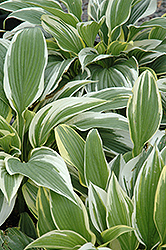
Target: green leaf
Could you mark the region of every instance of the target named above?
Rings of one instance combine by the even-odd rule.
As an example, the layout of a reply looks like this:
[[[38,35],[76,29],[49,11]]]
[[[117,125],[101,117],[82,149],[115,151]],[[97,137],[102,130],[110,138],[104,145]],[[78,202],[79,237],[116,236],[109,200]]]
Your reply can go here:
[[[20,214],[20,218],[18,226],[20,231],[27,235],[27,236],[32,238],[35,239],[37,238],[37,234],[36,229],[34,223],[31,218],[27,212],[24,212]]]
[[[70,165],[77,169],[79,173],[80,181],[83,185],[86,185],[84,175],[84,148],[85,142],[82,138],[75,130],[68,126],[64,124],[60,125],[55,128],[55,136],[58,148],[61,155],[66,162]]]
[[[0,108],[1,112],[0,115],[7,119],[10,123],[11,115],[11,109],[9,105],[8,100],[6,97],[3,86],[4,70],[4,64],[6,53],[10,43],[7,39],[0,39]]]
[[[141,151],[146,142],[150,139],[159,128],[162,116],[162,108],[161,99],[157,85],[156,81],[153,76],[151,72],[146,70],[140,76],[136,82],[133,88],[133,96],[129,100],[127,110],[127,115],[129,122],[129,126],[131,138],[134,144],[133,153],[134,156],[138,155]]]
[[[133,146],[133,145],[130,139],[129,131],[127,131],[123,129],[102,129],[98,129],[100,133],[101,137],[103,141],[104,148],[108,154],[112,154],[112,156],[114,156],[118,154],[124,154],[127,152],[132,150]]]
[[[71,230],[79,234],[83,237],[88,241],[92,242],[94,245],[95,241],[95,235],[90,231],[89,224],[89,220],[87,212],[85,207],[80,198],[75,194],[75,197],[76,203],[75,203],[68,199],[63,196],[51,191],[50,192],[51,197],[50,202],[51,212],[54,222],[59,230]]]
[[[103,18],[98,22],[94,21],[82,22],[77,23],[77,27],[78,33],[79,33],[81,37],[85,42],[88,47],[93,47],[94,45],[94,43],[95,39],[104,20]]]
[[[165,166],[166,164],[166,146],[162,149],[161,154],[162,158]]]
[[[107,228],[106,221],[106,207],[107,193],[102,189],[95,185],[91,183],[90,183],[88,196],[89,202],[89,209],[90,217],[94,226],[100,233],[106,229]]]
[[[116,87],[123,87],[132,88],[135,82],[138,77],[138,64],[135,58],[134,59],[133,57],[129,59],[121,62],[116,61],[118,62],[114,63],[110,68],[108,65],[108,68],[100,66],[101,65],[89,65],[88,67],[90,70],[92,75],[90,79],[97,82],[90,85],[88,85],[88,92],[93,91],[100,90],[105,88]]]
[[[161,163],[161,159],[158,152],[157,148],[153,148],[152,152],[151,153],[145,162],[140,171],[138,175],[134,190],[134,211],[132,217],[132,219],[133,227],[136,228],[136,234],[139,241],[145,245],[146,245],[147,249],[150,249],[159,242],[159,237],[154,221],[154,208],[155,196],[156,190],[160,175],[162,166]]]
[[[104,59],[112,57],[112,55],[110,55],[102,54],[101,56],[95,48],[93,48],[85,47],[87,48],[83,48],[78,54],[78,56],[82,69],[83,72],[85,68],[88,65],[101,60]],[[91,46],[93,47],[93,45]]]
[[[82,236],[75,232],[70,230],[56,230],[49,232],[41,237],[34,241],[25,248],[25,250],[30,248],[33,247],[33,248],[40,247],[47,247],[53,249],[75,249],[77,250],[82,245],[86,243],[86,241]]]
[[[130,227],[132,226],[131,218],[133,211],[133,203],[132,201],[123,190],[120,186],[114,173],[112,173],[112,174],[108,189],[107,208],[107,224],[108,228],[113,227],[111,226],[124,225]],[[133,232],[130,232],[118,238],[119,241],[122,249],[127,250],[129,249],[132,250],[137,248],[138,242]]]
[[[8,16],[6,19],[7,20],[10,18],[14,18],[18,19],[22,21],[27,21],[32,24],[39,25],[41,24],[41,16],[46,13],[42,8],[32,7],[28,7],[30,8],[25,8],[17,10],[13,12],[9,15]]]
[[[112,227],[106,230],[101,233],[103,241],[106,242],[101,246],[105,246],[106,245],[120,236],[126,233],[128,233],[134,231],[134,228],[128,226],[122,225],[119,225]]]
[[[157,7],[157,1],[155,0],[143,0],[137,1],[139,0],[135,0],[132,2],[132,6],[129,21],[128,19],[128,23],[134,23],[140,19],[150,15],[154,13],[156,11]]]
[[[86,140],[85,147],[84,164],[85,178],[87,185],[88,186],[89,186],[91,182],[96,185],[103,189],[106,189],[106,187],[109,175],[109,170],[102,146],[102,141],[99,134],[97,130],[94,129],[89,132],[87,137]]]
[[[51,215],[49,199],[48,192],[45,188],[39,187],[36,204],[37,206],[38,216],[37,227],[38,235],[41,236],[46,233],[53,230],[57,229],[54,223]]]
[[[63,75],[69,68],[72,63],[75,59],[75,58],[64,60],[56,60],[56,58],[54,57],[51,58],[51,60],[49,56],[49,59],[48,64],[45,71],[45,77],[44,90],[41,97],[40,96],[41,101],[43,99],[52,92],[58,87],[59,83],[62,79]]]
[[[166,72],[165,68],[166,64],[166,55],[164,54],[162,54],[162,55],[156,58],[154,59],[156,60],[151,61],[153,62],[149,64],[148,67],[152,68],[156,73],[156,74],[160,75],[164,75]]]
[[[117,156],[112,159],[109,163],[109,166],[111,170],[111,174],[113,171],[116,177],[118,181],[119,180],[121,176],[121,172],[124,167],[125,163],[126,163],[124,157],[122,155],[118,154]]]
[[[143,22],[143,23],[139,26],[144,28],[155,27],[159,27],[166,28],[166,17],[156,17],[158,18],[154,18],[148,21]]]
[[[11,199],[10,206],[8,203],[6,199],[1,190],[0,191],[0,226],[2,225],[9,216],[11,213],[14,207],[16,199],[17,196],[15,195],[12,200]]]
[[[32,239],[26,235],[24,234],[16,228],[8,228],[5,232],[4,240],[4,244],[3,245],[4,249],[9,250],[9,249],[12,250],[24,250],[25,247],[31,242],[32,242]]]
[[[30,180],[28,180],[22,187],[22,192],[27,205],[29,209],[33,215],[36,219],[38,218],[38,214],[37,207],[36,203],[38,190],[38,186]]]
[[[147,151],[149,152],[144,151],[139,154],[139,155],[135,157],[130,159],[126,164],[124,164],[120,171],[119,180],[121,186],[132,199],[133,195],[134,188],[138,174],[142,166],[149,155],[151,151],[151,149]]]
[[[69,0],[61,0],[61,2],[65,4],[69,12],[73,14],[80,20],[81,20],[82,10],[82,0],[76,0],[73,2]]]
[[[125,23],[128,19],[130,15],[132,0],[122,0],[118,1],[114,0],[113,1],[109,1],[108,6],[106,12],[106,23],[108,27],[110,32],[112,32],[119,26]]]
[[[7,52],[5,63],[5,68],[4,87],[6,95],[9,100],[12,107],[21,115],[23,111],[39,98],[43,90],[44,84],[44,70],[46,66],[47,62],[47,52],[46,43],[43,35],[39,28],[30,28],[16,33],[12,40],[12,41]]]
[[[98,0],[100,1],[93,0],[89,0],[88,7],[88,15],[94,20],[99,21],[104,15],[105,17],[105,11],[106,13],[107,6],[109,2],[109,0]]]
[[[109,54],[116,55],[121,55],[119,54],[127,48],[127,43],[125,42],[118,41],[114,41],[110,43],[107,49],[107,53]]]
[[[99,99],[85,97],[81,98],[74,97],[70,97],[68,98],[64,98],[60,100],[55,101],[49,104],[48,104],[44,107],[36,114],[31,123],[29,130],[29,137],[31,144],[33,147],[40,146],[45,144],[48,138],[50,131],[54,128],[59,124],[61,123],[65,123],[68,119],[78,114],[97,106],[101,105],[101,104],[107,102]]]
[[[11,174],[9,175],[17,174],[21,174],[29,178],[35,183],[40,186],[46,187],[62,195],[63,195],[74,202],[75,202],[75,199],[69,173],[66,165],[62,158],[56,152],[49,148],[43,147],[39,148],[37,148],[32,151],[30,159],[27,163],[23,163],[18,160],[20,159],[14,158],[10,158],[6,159],[6,165],[7,171]]]
[[[5,151],[7,153],[11,153],[14,148],[19,149],[21,148],[21,144],[20,139],[16,130],[1,116],[0,117],[0,146],[1,150]]]
[[[90,97],[92,97],[110,101],[103,105],[102,104],[103,110],[110,110],[123,108],[127,106],[127,103],[130,95],[131,97],[132,93],[132,92],[130,88],[122,87],[109,87],[111,88],[106,88],[99,91],[91,92],[90,92],[85,96]],[[93,108],[93,110],[97,111],[99,109],[97,108]]]
[[[78,91],[88,84],[92,82],[91,80],[74,80],[76,81],[71,81],[66,84],[59,90],[58,91],[54,96],[53,98],[54,100],[59,99],[61,99],[67,97],[74,96],[77,92]]]
[[[166,190],[166,166],[165,166],[162,171],[159,179],[157,187],[155,196],[154,211],[154,221],[157,228],[158,233],[159,233],[161,244],[166,244],[166,230],[165,225],[166,221],[166,215],[165,213],[166,209],[166,205],[164,201],[165,200]]]
[[[153,39],[164,40],[166,35],[166,30],[163,28],[159,27],[155,27],[154,29],[153,27],[149,34],[149,39]]]
[[[114,113],[107,113],[93,112],[89,111],[89,112],[79,114],[76,116],[68,120],[66,124],[71,125],[77,128],[82,131],[85,131],[91,129],[95,127],[97,128],[112,129],[114,130],[121,129],[128,131],[129,130],[128,126],[128,122],[126,118],[124,116]]]
[[[64,21],[65,23],[70,25],[74,27],[75,29],[76,27],[76,26],[79,21],[77,17],[72,14],[68,13],[66,13],[61,9],[57,9],[48,7],[44,7],[44,9],[48,11],[55,16],[58,17]]]
[[[41,17],[42,23],[42,27],[49,33],[54,37],[61,49],[71,52],[75,55],[77,55],[80,50],[85,46],[83,41],[79,35],[78,32],[73,26],[69,25],[63,21],[63,20],[58,17],[46,15],[44,15]]]
[[[10,12],[18,10],[23,8],[27,8],[31,6],[29,3],[18,1],[14,0],[16,1],[8,0],[10,1],[1,2],[0,4],[0,8],[6,10],[6,11],[10,11]]]
[[[18,174],[12,176],[8,173],[6,169],[5,162],[4,160],[0,159],[0,188],[4,195],[9,205],[12,200],[16,195],[22,181],[23,177],[22,175]],[[5,157],[10,157],[9,155]]]

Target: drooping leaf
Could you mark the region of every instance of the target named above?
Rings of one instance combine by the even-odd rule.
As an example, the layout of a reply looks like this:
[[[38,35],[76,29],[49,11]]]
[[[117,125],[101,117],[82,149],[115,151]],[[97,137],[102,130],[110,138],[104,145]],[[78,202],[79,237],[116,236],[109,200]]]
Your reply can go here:
[[[8,202],[3,194],[1,190],[0,191],[0,226],[2,225],[9,216],[11,213],[14,207],[16,199],[17,196],[15,195],[11,201],[9,206]]]
[[[28,245],[25,249],[40,247],[47,247],[51,249],[70,249],[68,250],[77,249],[75,250],[79,249],[80,246],[86,243],[86,241],[82,236],[75,232],[70,230],[55,230],[50,232],[49,232],[39,238]]]
[[[86,137],[85,147],[84,164],[85,178],[87,185],[88,186],[89,186],[91,182],[96,185],[103,189],[106,189],[106,187],[109,175],[109,170],[102,146],[102,141],[100,136],[97,130],[93,129],[88,133],[87,139]]]
[[[85,142],[82,138],[75,130],[68,126],[64,124],[60,125],[55,128],[55,136],[59,151],[64,160],[70,165],[74,167],[78,170],[80,178],[80,182],[85,185],[86,185],[85,181],[84,172],[84,148]]]
[[[10,11],[10,12],[18,10],[23,8],[27,8],[31,6],[29,3],[19,1],[15,1],[9,0],[10,1],[1,2],[0,4],[0,8],[6,10],[6,11]]]
[[[6,166],[7,170],[11,175],[16,174],[20,174],[25,176],[29,178],[35,183],[39,186],[47,187],[48,188],[62,195],[63,195],[74,202],[75,200],[74,194],[69,174],[65,163],[61,157],[53,150],[49,148],[43,147],[39,148],[37,148],[32,151],[30,159],[27,163],[22,163],[19,159],[15,158],[10,158],[6,159]]]
[[[129,131],[128,131],[124,129],[102,129],[98,128],[99,132],[103,141],[104,148],[106,151],[114,156],[118,154],[124,154],[132,150],[133,146],[133,145],[130,138]]]
[[[85,207],[80,198],[75,194],[76,203],[74,203],[65,197],[55,193],[55,192],[50,191],[51,198],[50,200],[51,208],[51,212],[53,219],[54,222],[59,230],[71,230],[79,234],[87,240],[93,243],[95,242],[95,236],[91,231],[89,225],[89,220],[87,212]]]
[[[158,231],[160,238],[161,245],[162,244],[166,244],[166,236],[165,221],[166,215],[165,217],[166,205],[164,201],[165,200],[166,186],[166,166],[165,166],[162,171],[159,179],[156,191],[154,205],[154,221]]]
[[[91,183],[89,187],[88,200],[89,198],[89,211],[92,222],[96,229],[100,232],[101,232],[107,229],[106,220],[106,207],[107,193],[102,189],[95,185]]]
[[[38,193],[37,196],[37,200],[36,202],[38,214],[37,229],[39,236],[41,236],[48,232],[52,231],[53,230],[57,229],[53,221],[51,214],[49,199],[49,195],[47,190],[45,188],[39,187]]]
[[[159,242],[159,237],[154,221],[153,217],[154,211],[154,206],[155,196],[156,190],[160,175],[162,166],[161,159],[158,150],[154,146],[154,148],[142,167],[138,175],[134,190],[134,211],[132,217],[132,223],[134,228],[136,228],[136,233],[139,240],[141,242],[145,245],[146,245],[147,249],[150,249]]]
[[[128,122],[127,120],[124,116],[114,113],[109,112],[111,113],[92,112],[90,111],[85,113],[79,114],[76,116],[72,118],[67,121],[67,124],[71,125],[77,128],[82,131],[85,131],[94,128],[112,129],[114,130],[119,129],[123,129],[127,131],[128,131]]]
[[[130,227],[132,226],[131,215],[132,217],[133,209],[133,203],[132,201],[123,190],[120,186],[113,172],[112,174],[108,189],[107,210],[107,224],[108,228],[111,228],[112,226],[123,225]],[[137,248],[138,242],[133,232],[130,232],[119,237],[118,239],[120,243],[122,249],[126,250],[128,249],[132,250]]]
[[[45,71],[45,77],[44,90],[40,98],[41,100],[43,99],[52,92],[58,87],[59,83],[62,79],[63,74],[68,70],[71,64],[75,59],[75,58],[64,60],[57,58],[57,61],[55,57],[49,58],[48,64]]]
[[[22,181],[23,177],[22,175],[18,174],[16,174],[12,176],[7,172],[4,159],[0,159],[0,188],[4,195],[9,205],[10,205],[11,202],[16,195]]]
[[[54,96],[53,98],[54,100],[63,98],[72,96],[76,96],[74,95],[81,89],[88,84],[92,82],[91,80],[77,80],[69,82],[66,84],[59,90],[58,91]]]
[[[72,52],[73,54],[77,55],[81,49],[85,46],[83,41],[79,35],[77,30],[72,26],[67,24],[62,20],[58,17],[46,15],[43,15],[41,19],[43,28],[53,36],[57,42],[60,47],[61,48],[66,51]]]
[[[29,137],[31,144],[33,147],[40,146],[44,145],[47,140],[48,137],[51,130],[58,125],[58,124],[63,123],[71,117],[97,106],[102,105],[100,104],[107,102],[102,100],[93,98],[84,98],[70,97],[68,98],[64,98],[60,100],[55,101],[49,104],[44,107],[38,112],[36,114],[31,123],[29,130]]]
[[[134,144],[133,154],[134,156],[138,155],[141,151],[146,142],[150,139],[159,128],[162,116],[162,107],[161,100],[159,92],[156,81],[150,71],[144,71],[140,76],[136,82],[133,88],[133,96],[129,100],[127,110],[127,114],[129,122],[129,126],[131,138]]]
[[[127,106],[127,103],[129,98],[132,94],[131,88],[121,87],[109,87],[111,88],[106,88],[99,91],[89,92],[86,96],[102,99],[104,100],[108,100],[110,102],[108,102],[101,107],[103,107],[103,111],[106,110],[110,110],[123,108]],[[93,111],[97,111],[98,110],[97,106],[96,108],[93,108]]]
[[[17,10],[8,15],[9,16],[5,19],[7,20],[11,18],[14,18],[18,19],[22,21],[26,21],[32,24],[39,25],[41,24],[41,16],[46,13],[42,8],[34,7],[28,7],[30,8],[25,8]]]

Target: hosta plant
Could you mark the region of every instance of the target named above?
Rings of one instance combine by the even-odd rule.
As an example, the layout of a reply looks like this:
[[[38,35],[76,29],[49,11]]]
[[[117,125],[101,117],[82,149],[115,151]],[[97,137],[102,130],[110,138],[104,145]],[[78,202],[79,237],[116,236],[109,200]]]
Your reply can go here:
[[[5,232],[1,230],[0,249],[72,249],[87,250],[96,249],[107,250],[162,249],[166,246],[165,225],[165,178],[166,152],[165,117],[166,103],[165,56],[165,17],[157,18],[138,26],[137,20],[155,11],[154,1],[96,1],[90,0],[88,10],[90,21],[81,22],[81,1],[62,1],[68,9],[68,13],[64,13],[58,1],[49,0],[27,0],[13,1],[9,0],[2,3],[0,7],[11,12],[7,19],[13,17],[20,19],[23,23],[10,32],[6,32],[0,42],[0,191],[0,225],[4,225],[11,212],[15,211],[20,218],[16,228],[8,228]],[[100,35],[100,41],[95,42],[96,35]]]

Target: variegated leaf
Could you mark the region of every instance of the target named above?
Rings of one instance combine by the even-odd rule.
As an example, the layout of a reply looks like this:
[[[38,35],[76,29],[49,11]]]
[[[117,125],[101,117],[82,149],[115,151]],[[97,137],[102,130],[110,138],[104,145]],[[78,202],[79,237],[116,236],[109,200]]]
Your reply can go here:
[[[140,75],[133,88],[133,96],[129,98],[127,110],[127,115],[129,122],[129,126],[131,138],[134,144],[133,155],[136,156],[141,152],[143,147],[148,140],[152,137],[159,128],[162,116],[162,108],[161,99],[157,85],[156,81],[151,72],[147,70]]]
[[[75,55],[77,55],[82,48],[86,46],[85,45],[82,39],[79,35],[78,32],[73,26],[69,25],[63,21],[63,20],[58,17],[46,15],[43,15],[41,19],[42,21],[42,27],[54,37],[60,47],[61,48],[66,51],[71,52]]]
[[[19,159],[15,158],[10,158],[6,159],[6,168],[10,175],[20,174],[25,176],[29,178],[35,183],[39,186],[47,187],[48,188],[66,197],[74,202],[75,202],[75,200],[73,188],[71,182],[70,176],[66,165],[62,158],[56,152],[49,148],[43,147],[39,148],[37,148],[32,151],[31,156],[28,162],[26,163],[22,163]]]
[[[147,249],[153,248],[160,241],[157,229],[154,222],[154,209],[155,195],[157,186],[162,168],[162,163],[160,155],[158,149],[154,147],[151,153],[145,162],[140,171],[138,175],[134,190],[134,211],[132,217],[132,223],[134,228],[136,228],[136,234],[140,242],[146,245]]]
[[[102,100],[93,98],[84,98],[70,97],[68,98],[64,98],[60,100],[55,101],[49,104],[44,107],[38,112],[36,114],[31,123],[29,130],[29,137],[31,144],[33,147],[40,146],[44,145],[46,142],[48,138],[50,131],[54,128],[59,124],[61,123],[65,123],[69,118],[93,108],[94,107],[101,105],[101,104],[107,102]]]

